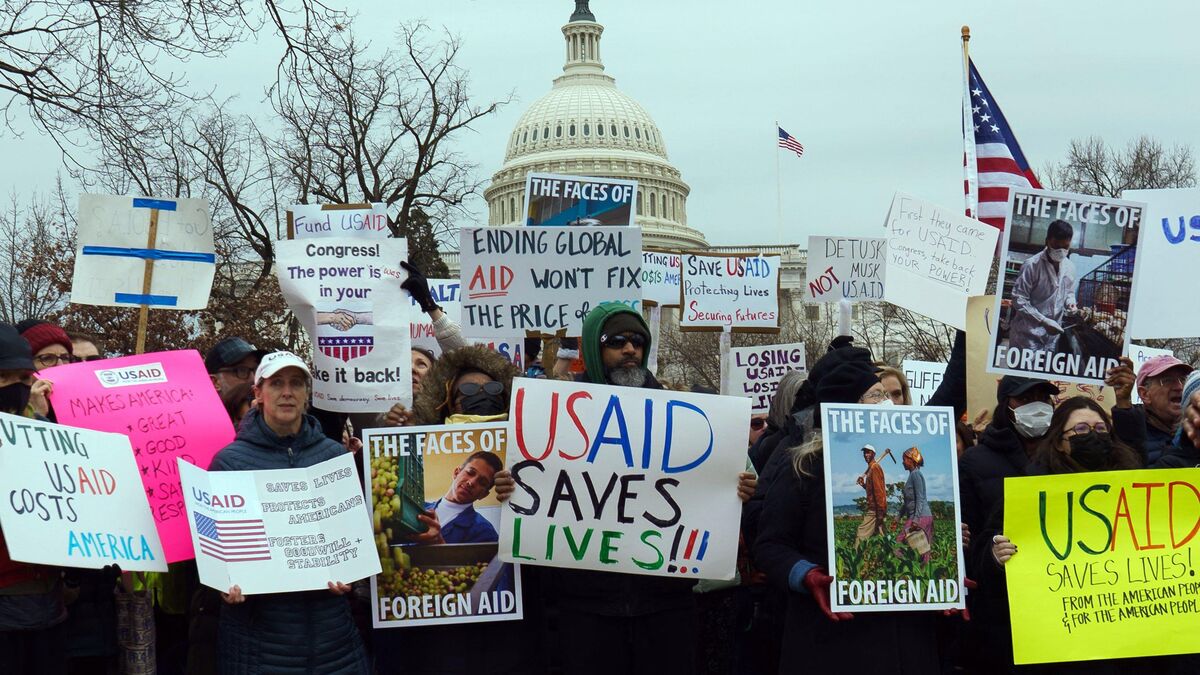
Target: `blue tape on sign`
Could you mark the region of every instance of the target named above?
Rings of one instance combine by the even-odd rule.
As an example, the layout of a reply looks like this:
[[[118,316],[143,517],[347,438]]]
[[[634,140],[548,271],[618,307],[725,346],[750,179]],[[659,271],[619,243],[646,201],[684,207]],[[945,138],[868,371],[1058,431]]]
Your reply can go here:
[[[175,211],[177,203],[175,201],[140,198],[134,198],[132,201],[133,208],[145,208],[169,211]]]
[[[123,293],[115,293],[115,302],[154,306],[176,306],[178,300],[177,296],[151,295]]]
[[[215,264],[215,254],[197,252],[115,247],[97,246],[83,246],[82,255],[95,255],[139,258],[145,260],[171,260]]]

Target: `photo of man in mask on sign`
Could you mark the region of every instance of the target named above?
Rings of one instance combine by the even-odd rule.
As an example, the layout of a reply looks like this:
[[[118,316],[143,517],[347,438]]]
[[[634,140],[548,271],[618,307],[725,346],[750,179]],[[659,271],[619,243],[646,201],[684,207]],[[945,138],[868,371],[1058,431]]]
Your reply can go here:
[[[1077,277],[1074,264],[1068,257],[1074,232],[1072,226],[1064,220],[1055,220],[1048,225],[1044,248],[1024,261],[1011,292],[1011,309],[1009,329],[1009,347],[1046,351],[1055,351],[1062,333],[1064,316],[1077,310],[1076,293]]]

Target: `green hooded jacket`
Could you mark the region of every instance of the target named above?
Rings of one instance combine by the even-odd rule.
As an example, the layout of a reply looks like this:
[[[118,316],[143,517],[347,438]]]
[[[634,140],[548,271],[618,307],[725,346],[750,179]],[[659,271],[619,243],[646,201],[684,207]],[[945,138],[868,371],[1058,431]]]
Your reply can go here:
[[[588,313],[584,320],[583,333],[580,346],[586,369],[587,381],[597,384],[607,384],[601,353],[600,340],[603,327],[611,317],[621,313],[628,313],[635,317],[645,331],[648,340],[643,351],[641,367],[646,368],[651,348],[650,339],[650,331],[641,314],[622,302],[606,302],[598,305]]]

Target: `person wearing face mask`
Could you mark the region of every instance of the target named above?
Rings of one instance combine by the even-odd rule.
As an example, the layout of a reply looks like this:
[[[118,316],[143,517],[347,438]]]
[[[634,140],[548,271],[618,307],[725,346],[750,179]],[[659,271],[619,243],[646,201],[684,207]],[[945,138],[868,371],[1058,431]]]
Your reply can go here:
[[[1077,310],[1076,293],[1077,277],[1073,262],[1067,258],[1073,236],[1073,227],[1064,220],[1055,220],[1048,225],[1044,248],[1024,261],[1011,292],[1012,308],[1008,337],[1009,347],[1054,352],[1063,331],[1064,314]]]

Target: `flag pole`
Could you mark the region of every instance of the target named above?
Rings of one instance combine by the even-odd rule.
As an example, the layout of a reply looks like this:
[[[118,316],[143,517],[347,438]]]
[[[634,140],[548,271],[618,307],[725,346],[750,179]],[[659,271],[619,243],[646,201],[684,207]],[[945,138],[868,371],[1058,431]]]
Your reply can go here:
[[[775,121],[776,129],[776,141],[774,151],[775,157],[777,185],[777,243],[782,245],[784,243],[782,235],[782,214],[781,175],[779,155],[779,132],[780,128],[777,120]]]
[[[970,27],[964,24],[961,28],[961,40],[962,46],[964,82],[963,88],[962,115],[964,150],[964,174],[965,202],[966,216],[978,218],[978,184],[977,163],[974,133],[974,126],[970,90],[970,64],[968,46],[970,38]]]

